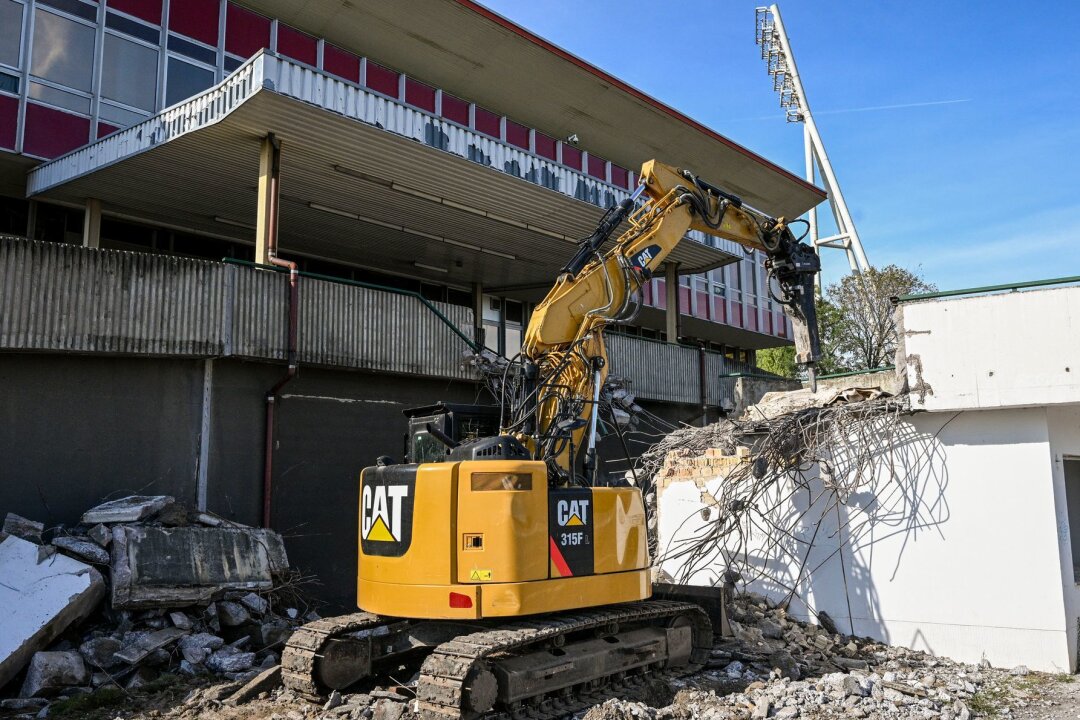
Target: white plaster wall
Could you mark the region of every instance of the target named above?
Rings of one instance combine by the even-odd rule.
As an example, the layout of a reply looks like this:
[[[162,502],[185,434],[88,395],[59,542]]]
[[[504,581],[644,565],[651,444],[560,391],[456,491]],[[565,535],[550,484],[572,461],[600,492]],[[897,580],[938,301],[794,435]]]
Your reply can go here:
[[[976,662],[985,657],[997,667],[1025,664],[1034,669],[1063,672],[1073,666],[1072,644],[1066,617],[1047,410],[1036,408],[913,415],[903,420],[903,438],[888,451],[904,482],[878,477],[873,492],[856,493],[842,508],[839,522],[825,499],[810,508],[795,534],[805,542],[818,531],[806,568],[818,568],[799,579],[797,543],[790,542],[787,553],[768,552],[759,533],[751,541],[752,565],[768,567],[768,578],[756,581],[751,587],[780,600],[791,585],[813,609],[826,610],[842,629],[964,661]],[[689,480],[664,488],[659,499],[660,554],[679,545],[679,540],[701,527],[701,491]],[[726,567],[722,558],[714,557],[689,580],[695,584],[717,584]],[[677,578],[686,561],[682,558],[664,561],[664,569]],[[788,510],[805,510],[807,493],[798,493],[789,502]],[[850,545],[841,565],[837,526]],[[807,617],[807,607],[795,599],[791,608],[797,616]],[[850,537],[858,526],[866,531],[861,537]],[[716,494],[720,480],[715,480],[707,489]],[[865,516],[875,519],[872,526],[860,522]]]
[[[1080,402],[1080,286],[906,303],[898,309],[903,332],[897,367],[906,366],[915,406],[928,410],[940,410],[1057,405]]]
[[[1080,586],[1074,580],[1071,534],[1065,490],[1065,482],[1063,461],[1065,457],[1080,458],[1080,406],[1068,406],[1047,409],[1056,509],[1056,527],[1058,535],[1061,577],[1064,598],[1070,665],[1073,669],[1077,669],[1077,653],[1080,640]]]

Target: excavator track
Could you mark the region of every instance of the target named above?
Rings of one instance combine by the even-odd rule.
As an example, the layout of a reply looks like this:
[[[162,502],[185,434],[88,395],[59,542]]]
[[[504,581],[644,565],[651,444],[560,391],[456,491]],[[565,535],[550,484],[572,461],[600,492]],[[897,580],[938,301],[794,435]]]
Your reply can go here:
[[[377,628],[389,621],[369,613],[360,612],[352,614],[321,619],[301,626],[291,635],[282,653],[282,680],[284,685],[295,692],[315,701],[321,700],[328,693],[325,685],[320,682],[318,663],[324,657],[329,641],[359,631]]]
[[[605,607],[515,622],[465,635],[439,645],[423,663],[417,690],[418,707],[422,720],[517,720],[521,718],[540,720],[565,716],[604,698],[613,691],[648,678],[687,674],[702,668],[712,648],[712,625],[700,605],[668,601],[650,601]],[[680,623],[689,627],[690,641],[686,663],[672,666],[670,658],[640,655],[625,667],[599,676],[575,665],[570,656],[562,666],[531,669],[526,666],[532,651],[561,647],[560,639],[592,632],[615,639],[623,627],[655,631],[666,623]],[[511,669],[516,679],[527,678],[533,692],[526,696],[516,695],[509,703],[506,698],[506,665],[517,661],[518,667]],[[613,639],[610,653],[647,653],[642,647],[617,647]],[[568,676],[577,678],[577,682],[566,680]]]

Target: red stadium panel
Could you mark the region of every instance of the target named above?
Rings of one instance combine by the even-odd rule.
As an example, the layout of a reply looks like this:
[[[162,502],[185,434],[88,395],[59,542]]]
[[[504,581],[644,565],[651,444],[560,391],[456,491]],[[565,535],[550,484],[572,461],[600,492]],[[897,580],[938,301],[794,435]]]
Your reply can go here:
[[[553,161],[557,159],[556,150],[556,143],[555,139],[538,131],[534,131],[535,152],[538,155]]]
[[[443,117],[464,126],[468,126],[469,122],[469,103],[466,101],[444,92],[442,93],[442,109],[441,113]]]
[[[782,337],[788,337],[787,327],[788,323],[786,316],[780,313],[777,313],[777,318],[776,322],[777,326],[777,336]]]
[[[17,131],[18,109],[19,102],[17,98],[0,95],[0,148],[14,150],[16,146]]]
[[[494,113],[478,106],[475,107],[475,124],[474,129],[480,132],[495,138],[500,138],[500,133],[501,117]]]
[[[590,154],[588,157],[588,174],[600,180],[606,180],[606,161],[602,158]]]
[[[410,77],[406,77],[405,92],[405,101],[410,104],[418,108],[431,112],[435,112],[436,89],[435,88]]]
[[[107,7],[157,25],[161,24],[162,10],[162,0],[107,0]]]
[[[229,2],[227,6],[226,17],[225,50],[231,53],[244,58],[251,57],[261,49],[270,47],[271,18],[270,19]]]
[[[696,310],[693,315],[700,318],[708,319],[708,315],[709,305],[708,301],[709,297],[707,293],[701,292],[696,292]]]
[[[726,311],[726,301],[722,296],[714,295],[711,300],[712,304],[712,319],[714,322],[725,323],[727,322]]]
[[[763,332],[769,334],[773,334],[773,317],[772,313],[767,312],[763,314],[764,325]]]
[[[218,41],[219,19],[219,0],[184,0],[171,3],[169,15],[169,30],[193,38],[209,45],[217,45]]]
[[[758,330],[757,315],[756,308],[747,305],[744,309],[745,324],[744,327],[748,330],[756,332]]]
[[[622,188],[629,188],[629,172],[626,168],[613,164],[611,166],[611,183]]]
[[[324,46],[323,69],[328,72],[342,78],[356,83],[360,83],[360,58],[355,55],[326,42]]]
[[[366,86],[375,91],[398,99],[399,91],[399,74],[387,68],[372,62],[368,60],[367,67]]]
[[[582,151],[564,143],[562,146],[562,163],[568,167],[580,171],[582,168]]]
[[[26,108],[26,122],[23,151],[27,154],[49,159],[57,157],[88,143],[90,132],[90,120],[29,102]]]
[[[656,295],[653,306],[659,309],[666,309],[666,299],[667,295],[666,290],[666,281],[662,279],[658,279],[656,284],[657,288]]]
[[[642,304],[648,306],[653,306],[652,295],[652,283],[647,281],[642,285]]]
[[[529,128],[507,118],[506,123],[506,141],[511,144],[525,150],[529,150]]]
[[[731,306],[732,310],[732,317],[729,324],[735,327],[743,327],[743,307],[741,303],[737,302],[733,302]]]
[[[97,132],[96,137],[99,139],[117,131],[119,128],[104,122],[100,121],[97,124]]]
[[[681,314],[690,314],[690,288],[680,285],[678,294],[679,310]]]
[[[278,23],[277,51],[286,56],[301,62],[314,66],[317,62],[317,39],[285,24]]]

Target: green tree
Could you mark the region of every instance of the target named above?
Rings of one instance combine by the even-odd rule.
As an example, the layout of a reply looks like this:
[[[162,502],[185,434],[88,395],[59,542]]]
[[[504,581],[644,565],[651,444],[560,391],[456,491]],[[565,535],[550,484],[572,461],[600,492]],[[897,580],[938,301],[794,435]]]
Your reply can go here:
[[[845,364],[842,353],[838,349],[840,339],[846,335],[844,328],[845,318],[838,308],[826,299],[818,299],[817,304],[817,311],[821,358],[818,364],[818,374],[842,372],[851,369]],[[756,351],[757,367],[763,371],[784,377],[795,378],[805,375],[795,363],[795,349],[793,344]]]
[[[779,347],[757,350],[756,355],[757,367],[765,372],[784,377],[795,378],[797,373],[797,369],[795,361],[795,350],[792,344]]]
[[[917,273],[892,264],[881,268],[871,268],[864,272],[850,274],[827,288],[826,301],[819,305],[819,316],[822,329],[822,372],[871,369],[893,364],[897,342],[894,306],[890,298],[912,293],[931,292],[938,288],[925,280]]]

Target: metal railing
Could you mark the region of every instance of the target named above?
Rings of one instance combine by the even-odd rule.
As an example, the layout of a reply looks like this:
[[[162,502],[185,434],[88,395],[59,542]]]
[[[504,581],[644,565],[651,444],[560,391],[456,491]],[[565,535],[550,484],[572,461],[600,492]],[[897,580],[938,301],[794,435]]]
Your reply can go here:
[[[895,303],[951,297],[972,295],[1006,291],[1016,291],[1031,288],[1080,283],[1080,276],[1069,276],[1065,277],[1015,283],[985,286],[972,288],[903,295],[894,299]]]

